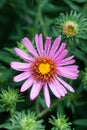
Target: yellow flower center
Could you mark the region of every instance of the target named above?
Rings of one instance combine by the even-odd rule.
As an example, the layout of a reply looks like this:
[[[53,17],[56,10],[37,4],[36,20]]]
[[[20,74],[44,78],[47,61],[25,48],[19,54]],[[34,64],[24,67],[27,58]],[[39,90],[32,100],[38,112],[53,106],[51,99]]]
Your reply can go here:
[[[50,72],[50,64],[46,63],[41,63],[38,67],[39,70],[42,75],[47,74]]]
[[[32,75],[34,78],[35,79],[44,82],[42,83],[47,82],[48,82],[53,79],[56,74],[57,70],[56,72],[56,67],[54,61],[52,59],[45,57],[40,58],[42,57],[38,58],[36,58],[35,62],[32,64],[31,69]]]

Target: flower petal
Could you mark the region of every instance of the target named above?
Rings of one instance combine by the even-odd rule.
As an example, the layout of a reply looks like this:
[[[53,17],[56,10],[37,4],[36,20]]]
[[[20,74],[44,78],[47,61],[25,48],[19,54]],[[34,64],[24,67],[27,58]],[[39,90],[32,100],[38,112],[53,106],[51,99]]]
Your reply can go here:
[[[42,88],[42,83],[41,82],[37,82],[35,80],[31,90],[30,95],[30,100],[33,100],[37,97],[39,93]]]
[[[48,84],[50,85],[49,86],[54,95],[58,98],[61,98],[61,96],[57,90],[54,84],[52,82]]]
[[[65,48],[66,47],[66,43],[62,43],[60,47],[59,48],[59,49],[55,54],[53,57],[53,59],[56,59],[61,53]]]
[[[43,55],[43,45],[42,34],[38,35],[39,34],[36,34],[35,39],[37,49],[40,56]]]
[[[74,58],[74,56],[70,56],[70,57],[63,59],[63,62],[66,62]]]
[[[58,64],[59,61],[63,61],[61,60],[68,54],[68,50],[66,49],[56,58],[55,59],[56,63]]]
[[[28,78],[32,75],[31,74],[30,72],[24,72],[20,74],[16,76],[15,76],[13,80],[16,82],[19,82]]]
[[[33,77],[28,77],[30,78],[26,80],[22,86],[20,90],[20,92],[24,92],[25,91],[31,87],[34,81],[32,78]]]
[[[66,89],[62,86],[62,83],[61,85],[57,79],[54,79],[54,83],[61,96],[65,96],[66,93],[67,95],[67,93]]]
[[[44,95],[45,101],[48,107],[50,107],[50,96],[47,84],[44,86],[43,85]]]
[[[24,60],[30,62],[28,61],[32,61],[32,57],[28,55],[28,54],[16,47],[17,48],[14,48],[15,51],[18,56]]]
[[[68,66],[60,67],[59,65],[58,70],[58,74],[62,76],[66,77],[70,79],[75,79],[79,76],[77,75],[78,71],[76,67],[75,69],[74,66],[66,67]]]
[[[29,39],[25,37],[22,41],[24,45],[29,52],[35,56],[39,56],[38,55],[32,44]]]
[[[59,46],[60,45],[61,37],[57,37],[54,42],[51,48],[49,55],[51,57],[53,57]]]
[[[51,47],[51,37],[46,37],[45,45],[44,50],[46,52],[43,52],[47,55],[48,55]]]
[[[63,66],[70,65],[76,62],[74,61],[76,60],[72,60],[64,62],[63,61],[56,66]]]
[[[58,77],[59,82],[63,84],[69,91],[74,92],[74,89],[67,83]]]
[[[17,62],[11,62],[10,66],[11,64],[11,66],[14,70],[23,71],[27,71],[29,69],[30,65],[29,63],[25,63]]]

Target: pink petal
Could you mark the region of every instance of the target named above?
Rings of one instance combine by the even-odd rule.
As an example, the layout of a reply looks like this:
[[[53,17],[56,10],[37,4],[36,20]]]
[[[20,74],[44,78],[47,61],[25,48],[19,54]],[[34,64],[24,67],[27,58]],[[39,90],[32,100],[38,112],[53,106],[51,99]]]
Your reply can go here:
[[[46,52],[43,52],[47,55],[48,55],[51,47],[51,37],[46,37],[45,46],[44,51]]]
[[[53,57],[59,46],[60,45],[61,37],[57,37],[59,38],[56,38],[51,48],[49,55],[51,57]]]
[[[64,95],[68,93],[67,92],[65,88],[61,85],[57,79],[54,79],[54,83],[61,96],[66,96]]]
[[[11,66],[14,70],[23,71],[27,71],[29,69],[30,65],[29,63],[25,63],[17,62],[11,62],[10,66],[11,64]]]
[[[56,59],[61,53],[65,48],[66,47],[66,43],[62,43],[59,49],[54,56],[53,59]]]
[[[31,76],[30,78],[25,81],[20,90],[20,92],[24,92],[25,91],[31,87],[34,81]]]
[[[43,55],[43,45],[42,34],[38,35],[39,34],[36,34],[35,39],[37,49],[40,56]]]
[[[48,107],[50,107],[50,96],[47,84],[44,86],[43,85],[44,95],[45,101]]]
[[[41,82],[37,82],[35,80],[31,90],[30,95],[30,100],[33,100],[37,97],[39,93],[42,88],[42,83]]]
[[[64,68],[69,69],[67,70],[74,72],[72,73],[77,74],[79,72],[78,67],[77,65],[70,65],[68,66],[64,66]]]
[[[70,65],[76,62],[75,61],[75,60],[72,60],[64,62],[63,61],[57,65],[60,66]]]
[[[63,59],[63,62],[66,62],[74,58],[74,56],[70,56],[70,57]]]
[[[31,73],[29,72],[24,72],[14,77],[14,81],[17,82],[19,82],[26,79],[31,76]]]
[[[77,72],[78,72],[77,69],[70,68],[66,67],[58,67],[58,74],[65,77],[72,79],[76,79],[78,77]]]
[[[58,64],[59,60],[61,60],[68,54],[68,50],[65,49],[55,60]]]
[[[77,71],[78,67],[77,65],[72,65],[68,66],[65,66],[69,69],[72,69],[73,71]]]
[[[17,48],[14,48],[15,51],[17,55],[21,58],[26,61],[32,61],[32,57],[28,55],[28,54],[16,47]]]
[[[58,98],[61,98],[61,96],[57,90],[54,84],[52,82],[48,84],[50,85],[49,86],[54,95]]]
[[[29,39],[25,37],[22,41],[24,45],[29,52],[35,56],[39,56],[38,55],[32,44]]]
[[[74,92],[74,89],[67,83],[58,77],[59,82],[63,84],[69,91]]]

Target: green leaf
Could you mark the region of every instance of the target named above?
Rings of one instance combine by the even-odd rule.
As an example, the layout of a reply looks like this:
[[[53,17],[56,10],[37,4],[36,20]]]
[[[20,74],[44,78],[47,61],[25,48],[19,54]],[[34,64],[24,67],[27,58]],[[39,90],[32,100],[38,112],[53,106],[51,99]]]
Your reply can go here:
[[[17,60],[15,59],[13,54],[3,50],[1,50],[0,53],[0,59],[3,63],[4,62],[8,64],[12,61],[13,61]]]
[[[73,122],[73,123],[77,125],[86,126],[87,126],[87,119],[78,119]]]
[[[3,123],[5,124],[1,124],[0,127],[1,128],[5,128],[10,130],[10,126],[12,126],[8,123]]]

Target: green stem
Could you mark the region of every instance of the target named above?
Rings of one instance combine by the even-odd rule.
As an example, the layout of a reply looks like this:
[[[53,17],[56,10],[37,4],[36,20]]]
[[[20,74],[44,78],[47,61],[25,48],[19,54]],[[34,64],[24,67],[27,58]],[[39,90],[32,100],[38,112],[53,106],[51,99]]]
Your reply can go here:
[[[13,117],[15,113],[15,109],[13,107],[12,109],[11,107],[10,112],[11,117]]]
[[[63,100],[65,98],[61,98],[63,99],[57,100],[53,103],[49,109],[46,109],[41,112],[37,117],[38,118],[40,118],[46,114],[48,112],[52,110],[50,109],[53,109],[58,103],[59,102]]]
[[[37,116],[39,114],[40,110],[38,101],[38,97],[37,96],[36,103],[36,110]]]
[[[44,23],[42,13],[42,8],[41,4],[39,0],[37,0],[38,4],[38,11],[36,19],[36,24],[39,23],[42,29],[42,31],[45,37],[47,36],[47,34],[46,30],[44,26]]]

